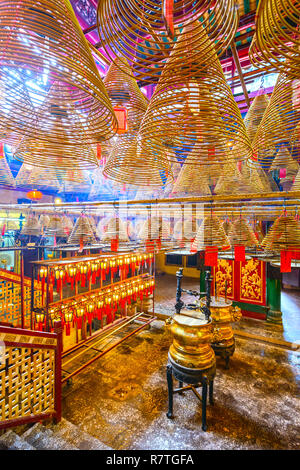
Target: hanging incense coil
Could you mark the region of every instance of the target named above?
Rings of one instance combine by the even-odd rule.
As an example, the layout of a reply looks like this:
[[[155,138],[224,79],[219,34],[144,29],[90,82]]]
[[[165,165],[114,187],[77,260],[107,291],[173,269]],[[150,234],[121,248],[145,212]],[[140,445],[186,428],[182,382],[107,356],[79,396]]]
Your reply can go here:
[[[219,250],[226,250],[230,248],[230,240],[226,234],[221,222],[219,218],[215,215],[211,213],[210,215],[205,217],[204,221],[204,225],[200,226],[197,232],[196,237],[194,243],[198,250],[203,250],[208,247],[218,247]]]
[[[292,186],[290,189],[292,191],[300,191],[300,168],[296,176]]]
[[[277,251],[293,249],[299,249],[300,245],[300,223],[294,216],[288,215],[284,213],[276,219],[274,223],[266,236],[263,241],[261,245],[267,250]]]
[[[93,233],[96,239],[99,239],[100,237],[100,236],[98,232],[96,223],[94,217],[90,216],[89,215],[89,219],[90,225],[93,231]]]
[[[299,23],[300,7],[299,3],[291,0],[260,0],[256,15],[256,32],[253,38],[249,51],[250,60],[256,66],[268,64],[276,69],[293,77],[299,77],[300,69],[300,39],[298,23]],[[283,57],[287,61],[282,61]]]
[[[49,215],[45,214],[41,214],[40,219],[39,217],[39,222],[43,230],[49,223],[50,221],[50,219]]]
[[[240,170],[236,164],[229,162],[224,165],[222,175],[218,180],[216,185],[214,188],[214,192],[218,195],[227,195],[236,194],[251,193],[262,192],[262,185],[258,188],[259,178],[257,172],[255,168],[248,168],[246,164],[243,164]]]
[[[57,174],[54,168],[48,168],[46,169],[30,165],[23,163],[18,173],[15,181],[17,187],[26,187],[31,186],[35,188],[37,187],[39,188],[56,190],[59,191],[60,189],[60,183],[58,179]]]
[[[66,234],[64,228],[62,224],[62,219],[60,215],[55,214],[50,216],[50,218],[49,222],[45,228],[44,229],[44,236],[49,236],[54,237],[52,236],[61,237],[66,237]]]
[[[65,236],[69,236],[71,232],[72,231],[74,226],[73,222],[70,217],[69,217],[65,215],[62,218],[61,223],[63,230],[65,234]]]
[[[115,239],[117,239],[121,242],[127,242],[129,241],[126,222],[125,222],[118,217],[114,217],[110,219],[109,219],[107,223],[106,230],[105,232],[101,234],[101,240],[102,242],[106,242]]]
[[[150,219],[145,220],[142,225],[138,233],[138,239],[145,241],[145,240],[150,239],[159,239],[165,240],[170,239],[171,235],[170,229],[170,225],[169,221],[161,217],[157,216],[151,216]]]
[[[247,247],[254,247],[258,245],[258,241],[253,229],[247,221],[241,216],[232,224],[232,228],[228,236],[229,236],[230,242],[232,246],[241,245]]]
[[[220,165],[229,162],[234,162],[243,160],[252,154],[251,145],[241,115],[230,88],[226,81],[221,65],[217,57],[213,46],[208,37],[203,36],[191,47],[191,37],[194,33],[193,29],[185,27],[179,37],[163,70],[142,122],[139,133],[141,146],[144,154],[154,151],[158,152],[166,148],[175,150],[184,149],[181,154],[176,155],[176,160],[206,167],[209,171],[220,170]],[[190,76],[185,77],[181,62],[183,58],[179,48],[185,44],[184,60]],[[200,24],[196,27],[201,28]]]
[[[224,230],[227,236],[231,233],[233,229],[233,225],[231,221],[229,219],[225,219],[222,224]]]
[[[23,235],[36,236],[40,236],[41,234],[41,228],[42,228],[39,221],[38,216],[31,214],[29,214],[22,228],[21,233]]]
[[[4,187],[12,188],[16,187],[16,184],[15,179],[12,174],[11,170],[8,164],[4,151],[3,150],[2,155],[0,153],[0,185]]]
[[[211,195],[211,191],[207,182],[208,178],[206,177],[204,168],[189,162],[194,160],[194,151],[192,151],[185,161],[180,170],[180,172],[173,187],[173,193],[183,193],[187,192],[192,195]]]
[[[300,109],[298,101],[299,87],[299,80],[293,80],[281,73],[278,78],[272,94],[270,100],[269,104],[260,123],[253,141],[253,156],[252,161],[260,163],[263,169],[269,169],[274,159],[277,148],[283,145],[290,147],[295,140],[295,130],[300,122]],[[292,156],[296,161],[300,162],[300,155],[295,148],[292,152]]]
[[[288,181],[293,181],[299,170],[299,163],[295,160],[294,160],[286,147],[281,147],[278,151],[269,169],[269,172],[276,170],[285,170],[284,176],[280,177],[280,182],[282,183]]]
[[[73,244],[77,245],[78,244],[83,243],[90,244],[98,242],[95,237],[94,232],[89,219],[87,216],[83,215],[78,218],[69,237],[67,241],[68,244]]]
[[[120,136],[114,146],[108,161],[104,167],[103,174],[107,177],[117,181],[135,186],[146,187],[161,187],[171,174],[170,171],[170,164],[161,150],[157,152],[149,150],[146,154],[141,147],[138,138],[135,134],[125,133],[122,137]]]
[[[0,41],[3,47],[0,77],[0,124],[12,131],[36,139],[50,141],[58,145],[91,143],[112,137],[117,124],[111,104],[86,40],[69,1],[63,0],[48,1],[44,0],[29,0],[17,4],[11,0],[1,2],[0,9],[1,22]],[[54,81],[58,86],[58,90],[52,92],[52,100],[46,104],[49,88]]]
[[[174,226],[174,239],[187,242],[192,240],[196,237],[197,229],[197,224],[191,219],[193,218],[185,218],[183,223],[181,219],[177,221]]]
[[[134,0],[130,2],[122,0],[104,0],[98,3],[97,18],[98,31],[101,44],[111,61],[116,60],[116,56],[120,56],[118,65],[126,73],[129,62],[135,76],[144,82],[151,81],[158,77],[172,50],[173,41],[167,36],[164,23],[162,2],[149,0],[144,1]],[[190,46],[195,47],[203,34],[207,34],[215,45],[217,53],[221,55],[227,48],[235,34],[238,22],[237,11],[233,0],[221,0],[216,3],[210,0],[179,0],[174,3],[174,11],[173,16],[175,31],[175,41],[177,41],[177,35],[183,26],[192,25],[201,25],[201,29],[197,28],[194,35],[190,39]],[[185,58],[186,50],[181,48],[181,66],[186,67]],[[188,74],[187,67],[185,73]]]
[[[244,122],[248,136],[249,136],[250,142],[252,142],[254,138],[264,113],[269,103],[269,98],[267,94],[257,94],[251,104],[245,117]]]
[[[125,58],[119,59],[121,58],[116,57],[114,63],[111,64],[104,79],[104,84],[113,106],[120,105],[125,107],[127,111],[128,129],[129,132],[137,131],[147,108],[147,99],[141,91],[132,75],[130,68]]]

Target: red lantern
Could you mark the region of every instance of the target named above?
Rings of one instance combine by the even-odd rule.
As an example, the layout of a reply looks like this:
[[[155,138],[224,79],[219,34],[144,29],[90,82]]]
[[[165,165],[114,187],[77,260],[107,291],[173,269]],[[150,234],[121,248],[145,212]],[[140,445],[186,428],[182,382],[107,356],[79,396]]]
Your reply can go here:
[[[40,191],[34,190],[27,192],[27,197],[32,200],[37,200],[41,199],[43,195]]]
[[[116,116],[118,124],[118,127],[119,128],[115,129],[118,134],[122,134],[127,132],[128,128],[128,124],[127,119],[128,113],[126,108],[125,107],[117,106],[115,107],[114,108],[114,112]]]

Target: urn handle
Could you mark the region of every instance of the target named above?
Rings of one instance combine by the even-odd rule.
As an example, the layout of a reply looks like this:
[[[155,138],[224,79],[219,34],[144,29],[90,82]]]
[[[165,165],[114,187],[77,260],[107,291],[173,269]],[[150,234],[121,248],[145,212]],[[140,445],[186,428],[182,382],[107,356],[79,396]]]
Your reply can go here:
[[[222,334],[219,330],[218,328],[214,328],[213,332],[212,333],[212,338],[211,342],[213,343],[217,343],[221,341],[222,339]]]
[[[240,321],[241,317],[242,317],[241,308],[237,306],[233,307],[232,305],[230,311],[232,319],[232,321],[237,322],[235,321]]]

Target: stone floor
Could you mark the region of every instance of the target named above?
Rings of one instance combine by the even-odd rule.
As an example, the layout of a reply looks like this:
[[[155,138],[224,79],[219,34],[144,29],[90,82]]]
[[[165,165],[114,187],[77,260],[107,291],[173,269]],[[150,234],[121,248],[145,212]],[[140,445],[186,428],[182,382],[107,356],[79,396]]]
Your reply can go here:
[[[201,405],[191,391],[182,396],[176,395],[174,399],[174,420],[167,419],[167,389],[165,372],[170,339],[162,321],[155,321],[152,327],[135,336],[90,366],[75,378],[70,386],[63,388],[63,416],[113,449],[148,449],[152,450],[189,449],[300,449],[299,362],[299,351],[284,350],[274,345],[257,343],[253,340],[236,338],[236,350],[230,364],[230,369],[226,370],[222,361],[217,358],[217,372],[215,380],[215,406],[208,406],[207,416],[208,432],[203,432],[201,428]],[[299,328],[299,297],[286,294],[283,305],[291,304],[290,310],[297,305],[298,323],[295,316],[288,341],[297,341],[296,332]],[[164,288],[164,282],[158,284],[156,295],[158,309],[163,308],[164,303],[174,302],[174,290]],[[268,334],[265,323],[257,320],[250,320],[250,328]],[[278,337],[290,328],[274,331]],[[195,280],[186,281],[191,287]]]

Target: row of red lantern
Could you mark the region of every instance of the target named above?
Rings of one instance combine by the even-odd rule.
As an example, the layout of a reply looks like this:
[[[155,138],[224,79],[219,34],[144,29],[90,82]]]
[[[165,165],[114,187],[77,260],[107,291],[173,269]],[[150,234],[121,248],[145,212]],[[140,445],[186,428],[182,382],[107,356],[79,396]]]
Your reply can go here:
[[[83,319],[91,323],[94,317],[102,321],[105,316],[108,324],[115,319],[115,315],[119,307],[123,309],[129,304],[152,294],[155,287],[154,277],[148,276],[142,276],[133,280],[124,282],[112,287],[106,288],[76,297],[76,299],[71,301],[64,301],[56,303],[50,310],[50,317],[52,326],[55,320],[61,320],[63,325],[66,325],[66,333],[69,334],[70,330],[70,325],[76,324],[78,328],[81,328]],[[40,312],[36,315],[36,322],[39,329],[43,329],[46,320],[44,314]]]

